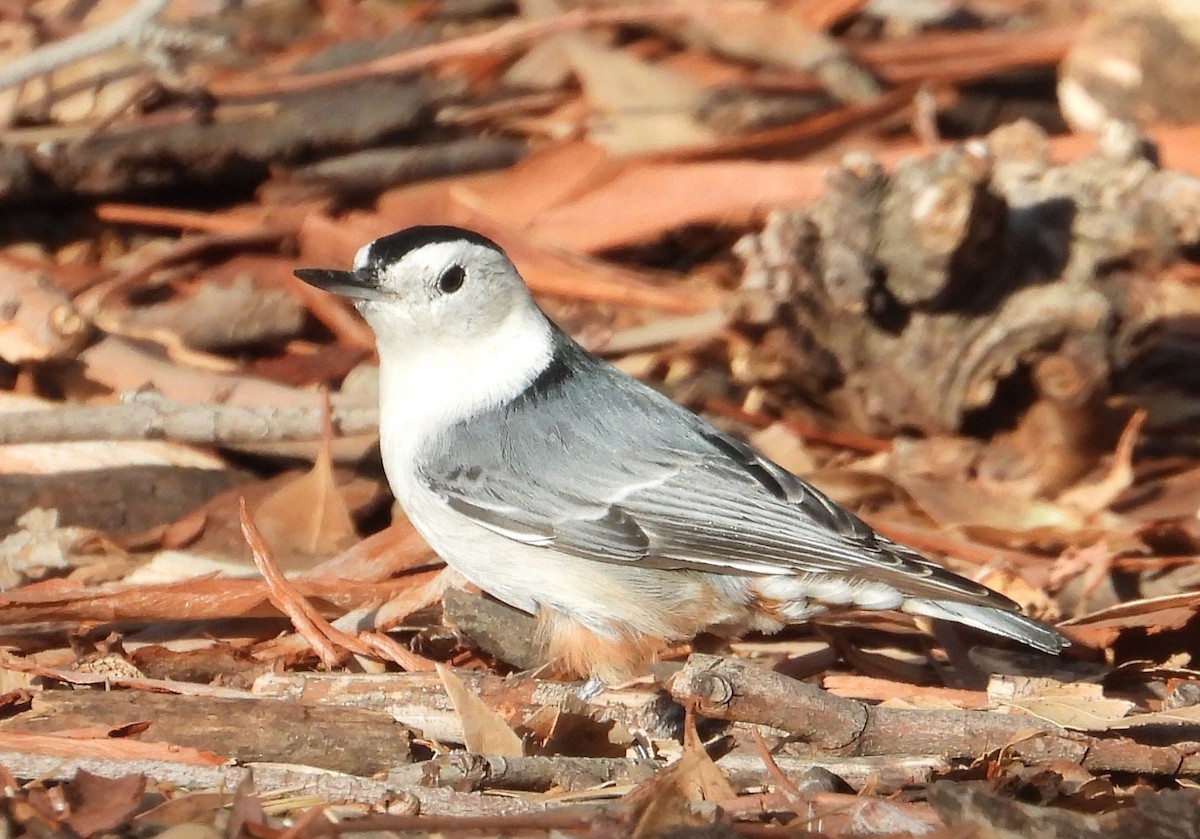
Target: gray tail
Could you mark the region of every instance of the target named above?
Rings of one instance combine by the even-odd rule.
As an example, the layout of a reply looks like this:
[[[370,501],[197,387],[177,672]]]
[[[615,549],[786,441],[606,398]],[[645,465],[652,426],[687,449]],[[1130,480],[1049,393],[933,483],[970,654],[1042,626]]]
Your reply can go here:
[[[901,608],[903,612],[956,622],[999,636],[1011,639],[1048,653],[1057,654],[1070,645],[1070,641],[1055,629],[1019,613],[1007,611],[997,608],[950,601],[937,601],[921,599],[908,599]]]

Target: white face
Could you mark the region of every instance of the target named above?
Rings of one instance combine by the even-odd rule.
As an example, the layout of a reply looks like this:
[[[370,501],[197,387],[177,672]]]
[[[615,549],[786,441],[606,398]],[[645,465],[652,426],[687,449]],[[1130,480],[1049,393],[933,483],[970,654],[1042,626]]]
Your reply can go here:
[[[386,239],[381,252],[374,242],[356,257],[353,283],[369,291],[350,295],[376,334],[380,362],[381,444],[392,487],[401,494],[414,455],[424,441],[458,422],[513,399],[548,365],[554,349],[554,330],[533,299],[514,266],[496,249],[466,239],[428,243],[388,260]]]
[[[355,272],[368,273],[381,294],[377,299],[357,300],[356,305],[376,333],[382,351],[421,352],[432,344],[450,348],[457,345],[489,342],[492,335],[515,317],[521,319],[524,312],[539,319],[541,315],[519,275],[507,258],[496,250],[468,241],[434,242],[409,251],[397,260],[388,262],[385,254],[374,254],[374,243],[361,249],[355,259]]]

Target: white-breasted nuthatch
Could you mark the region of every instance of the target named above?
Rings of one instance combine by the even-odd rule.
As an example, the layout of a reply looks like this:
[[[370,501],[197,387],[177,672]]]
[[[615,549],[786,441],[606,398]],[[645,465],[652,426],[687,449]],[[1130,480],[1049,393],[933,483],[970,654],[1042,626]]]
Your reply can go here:
[[[662,395],[587,352],[543,315],[511,261],[497,245],[473,231],[426,225],[381,238],[359,250],[352,270],[300,269],[295,275],[314,286],[352,298],[376,334],[380,364],[381,451],[390,486],[415,527],[452,568],[496,598],[538,617],[550,658],[566,670],[611,681],[629,676],[667,642],[705,632],[774,631],[833,607],[887,609],[958,622],[1056,654],[1068,644],[1059,632],[1020,613],[1015,603],[885,538],[815,488]]]

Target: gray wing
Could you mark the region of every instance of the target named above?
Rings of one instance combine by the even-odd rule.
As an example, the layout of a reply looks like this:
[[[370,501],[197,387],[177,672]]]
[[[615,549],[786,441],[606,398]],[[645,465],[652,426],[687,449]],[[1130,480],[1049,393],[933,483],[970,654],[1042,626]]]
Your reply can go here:
[[[482,526],[512,539],[599,561],[734,574],[834,574],[891,584],[908,595],[1014,608],[1009,600],[958,576],[873,532],[865,523],[798,478],[651,389],[622,374],[573,345],[564,345],[554,364],[515,402],[456,426],[421,458],[420,479],[452,508]]]

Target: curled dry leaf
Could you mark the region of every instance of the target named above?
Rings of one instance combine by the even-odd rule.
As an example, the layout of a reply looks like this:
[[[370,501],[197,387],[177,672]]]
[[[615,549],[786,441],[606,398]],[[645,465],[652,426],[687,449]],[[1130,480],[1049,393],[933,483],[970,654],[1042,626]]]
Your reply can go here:
[[[462,726],[465,746],[469,752],[487,755],[520,756],[524,755],[524,745],[520,737],[515,733],[502,716],[488,706],[477,696],[470,691],[459,677],[446,665],[438,664],[436,669]]]

